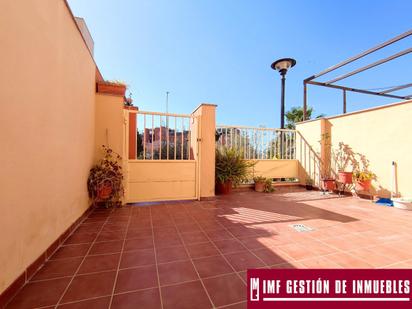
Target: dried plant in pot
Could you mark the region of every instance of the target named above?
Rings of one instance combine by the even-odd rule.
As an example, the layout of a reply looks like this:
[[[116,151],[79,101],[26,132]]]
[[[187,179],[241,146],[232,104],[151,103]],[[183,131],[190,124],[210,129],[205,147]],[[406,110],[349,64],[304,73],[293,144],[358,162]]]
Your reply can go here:
[[[305,186],[306,190],[313,190],[313,184],[314,182],[312,178],[308,177],[306,178],[306,182]]]
[[[255,163],[248,161],[243,159],[243,155],[241,151],[235,148],[231,148],[222,146],[216,149],[215,168],[215,174],[216,192],[222,194],[230,194],[233,185],[237,185],[250,179],[251,169]]]
[[[121,156],[108,147],[103,145],[104,156],[98,163],[91,168],[87,183],[89,196],[93,205],[102,204],[106,207],[115,206],[120,206],[124,192],[123,183],[123,175],[121,163]]]
[[[349,167],[353,169],[357,167],[357,162],[355,159],[355,155],[351,148],[346,144],[340,141],[338,148],[334,153],[335,157],[335,161],[337,166],[338,172],[338,182],[345,184],[352,184],[353,182],[352,177],[353,179],[353,171],[348,171]]]

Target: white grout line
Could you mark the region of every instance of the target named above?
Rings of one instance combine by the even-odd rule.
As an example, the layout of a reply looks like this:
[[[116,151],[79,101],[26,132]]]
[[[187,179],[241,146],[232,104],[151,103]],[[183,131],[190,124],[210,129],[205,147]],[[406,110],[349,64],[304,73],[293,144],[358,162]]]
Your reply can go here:
[[[155,236],[154,232],[153,221],[152,209],[150,206],[149,209],[150,223],[152,234],[153,249],[154,251],[155,263],[157,278],[160,301],[160,304],[162,309],[164,308],[163,303],[162,291],[161,289],[160,282],[159,269],[158,271],[157,255],[155,241]]]
[[[87,256],[104,255],[116,254],[120,252],[117,252],[100,254],[90,255],[89,253],[91,249],[95,243],[103,243],[97,241],[100,234],[104,229],[104,228],[109,222],[109,218],[113,219],[113,211],[111,211],[107,217],[103,220],[98,220],[90,222],[84,223],[88,218],[87,216],[80,224],[89,225],[94,224],[99,225],[98,223],[104,221],[99,230],[93,242],[91,243],[83,243],[69,244],[64,246],[60,245],[56,250],[62,247],[69,246],[74,246],[84,244],[90,244],[89,249],[83,257],[82,261],[76,271],[74,275],[70,276],[61,277],[39,280],[31,281],[34,282],[52,280],[60,278],[73,277],[70,281],[58,302],[55,306],[59,305],[67,290],[74,278],[77,274],[84,261]],[[322,255],[318,255],[314,254],[314,256],[303,259],[298,260],[291,258],[292,261],[301,262],[312,259],[317,258],[328,257],[333,255],[337,253],[345,253],[355,257],[367,263],[367,261],[355,255],[352,251],[355,251],[359,249],[366,249],[385,244],[390,245],[390,241],[377,244],[373,244],[368,246],[364,246],[357,248],[349,250],[343,250],[332,245],[327,244],[323,240],[325,239],[319,239],[313,236],[312,238],[325,246],[333,248],[337,250],[337,252],[330,253]],[[193,215],[189,213],[187,207],[184,207],[182,212],[193,218],[198,226],[199,226],[201,231],[205,234],[209,241],[217,250],[230,266],[234,270],[233,266],[230,263],[225,257],[223,253],[216,246],[207,233],[199,223],[197,219]],[[252,251],[243,244],[240,239],[233,235],[227,227],[217,221],[221,225],[220,230],[224,230],[230,234],[248,251],[254,255]],[[197,273],[197,271],[192,260],[193,260],[211,257],[211,256],[195,258],[192,258],[189,253],[185,243],[182,241],[184,247]],[[213,278],[218,277],[225,276],[233,273],[223,274],[206,278],[200,278],[199,273],[198,276],[207,294],[208,294],[203,284],[203,279]],[[181,234],[187,233],[185,232],[180,232],[174,219],[171,215],[172,222],[174,223],[173,228],[177,230],[178,234],[182,240]],[[160,281],[157,264],[157,256],[155,257],[156,261],[156,268],[158,279],[158,283],[159,293],[161,293]],[[395,265],[400,263],[412,261],[410,258],[405,260],[401,260],[387,265],[383,267],[386,267],[391,265]],[[90,299],[96,299],[110,296],[111,295],[102,296],[79,300],[78,301],[70,302],[68,303],[75,303],[83,301]],[[188,282],[194,282],[199,280],[194,280],[192,281],[180,282],[175,284],[167,285],[161,287],[177,285]],[[106,270],[104,271],[95,272],[84,274],[78,274],[81,275],[85,275],[97,273],[108,272],[113,270]],[[154,244],[154,230],[152,220],[151,221],[151,226],[153,242]],[[126,242],[127,232],[123,240],[123,244],[121,252],[123,255],[125,240]],[[357,232],[350,232],[346,235],[357,235],[363,231]],[[129,215],[128,224],[129,224],[133,215],[134,214],[130,211]],[[52,259],[57,261],[62,259],[79,258],[83,256],[79,256],[77,257],[73,257],[58,259]],[[112,294],[111,299],[113,298],[114,290],[117,278],[117,272]],[[76,228],[67,236],[66,240],[78,229]],[[152,219],[152,207],[149,207],[150,213],[149,211],[150,219]],[[128,291],[115,294],[124,294],[134,292],[132,291]],[[236,274],[244,281],[240,273],[235,271]],[[121,256],[120,256],[118,266],[118,271],[120,268]],[[153,289],[153,287],[150,288],[137,290],[134,291],[137,291]],[[268,265],[255,255],[261,261],[266,265],[270,267],[274,265]],[[129,267],[134,268],[149,266],[147,265],[143,265],[136,267]],[[138,249],[134,250],[129,250],[134,251],[146,250],[148,249]],[[172,263],[177,261],[161,263],[162,264]],[[286,260],[285,263],[274,264],[279,265],[288,263]],[[226,305],[218,308],[223,308],[231,305]],[[154,254],[156,255],[156,250],[154,246]],[[360,237],[367,238],[366,236],[360,235]],[[379,254],[380,256],[385,257],[383,254]],[[372,220],[370,220],[362,220],[368,222]],[[267,248],[276,247],[277,246],[271,246]],[[162,298],[160,294],[160,299],[162,303]],[[169,211],[168,206],[165,210]],[[177,245],[172,247],[182,246],[181,245]],[[375,229],[371,229],[367,231],[372,231]],[[202,244],[200,243],[195,243],[192,245],[198,244]],[[336,238],[332,236],[328,238]],[[114,233],[118,230],[113,230]],[[105,242],[112,242],[110,241],[102,241]],[[183,259],[178,261],[184,261]],[[129,229],[127,227],[126,231]],[[260,235],[256,235],[257,237]]]
[[[113,300],[113,297],[116,286],[121,263],[124,250],[124,248],[126,240],[127,232],[129,228],[130,223],[132,216],[132,212],[130,208],[129,212],[128,216],[129,216],[126,227],[126,231],[124,237],[120,253],[120,255],[117,267],[115,278],[112,290],[111,297],[110,295],[109,309],[111,308]],[[126,207],[131,207],[129,206],[123,206]]]
[[[239,273],[232,265],[223,253],[215,244],[207,234],[202,227],[195,218],[193,218],[200,228],[204,233],[205,234],[209,241],[216,249],[220,254],[220,255],[232,269],[237,275],[241,280],[243,282],[244,282],[243,278],[239,275]],[[225,230],[222,224],[222,229]],[[244,245],[242,244],[241,244],[242,246]],[[231,240],[230,238],[229,240]],[[227,275],[226,273],[225,275]],[[205,277],[204,279],[206,279]],[[233,241],[233,238],[232,239]]]
[[[176,230],[185,250],[187,255],[189,258],[190,262],[198,277],[198,279],[200,282],[209,300],[212,305],[212,308],[216,308],[216,307],[211,297],[208,292],[204,283],[197,269],[196,268],[194,263],[191,257],[190,256],[189,252],[185,243],[180,232],[178,231],[177,226],[172,217],[171,219],[172,221]],[[182,282],[178,283],[181,284]]]
[[[97,234],[94,240],[91,244],[88,250],[84,256],[82,260],[72,277],[62,294],[59,299],[55,306],[56,309],[58,306],[67,292],[70,286],[81,267],[87,256],[97,239],[104,226],[107,222],[110,217],[110,215],[109,215],[104,222],[97,233]],[[111,214],[113,213],[113,209],[110,213]]]

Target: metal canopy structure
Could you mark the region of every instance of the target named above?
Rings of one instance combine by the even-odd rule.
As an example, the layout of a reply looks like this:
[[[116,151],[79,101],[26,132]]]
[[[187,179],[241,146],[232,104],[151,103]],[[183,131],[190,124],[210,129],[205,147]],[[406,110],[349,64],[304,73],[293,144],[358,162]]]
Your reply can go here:
[[[383,48],[412,35],[412,30],[408,31],[380,44],[361,53],[326,69],[323,71],[307,78],[303,81],[304,87],[303,118],[303,121],[307,119],[307,85],[309,84],[342,90],[343,96],[343,113],[346,113],[346,92],[349,91],[353,92],[386,97],[407,100],[412,98],[412,94],[407,96],[393,94],[393,92],[411,87],[412,87],[412,83],[401,85],[377,92],[365,89],[359,89],[333,84],[336,82],[365,71],[390,61],[405,55],[412,53],[412,48],[408,48],[402,51],[364,66],[345,74],[336,77],[325,82],[321,82],[314,80],[326,74],[334,71]]]

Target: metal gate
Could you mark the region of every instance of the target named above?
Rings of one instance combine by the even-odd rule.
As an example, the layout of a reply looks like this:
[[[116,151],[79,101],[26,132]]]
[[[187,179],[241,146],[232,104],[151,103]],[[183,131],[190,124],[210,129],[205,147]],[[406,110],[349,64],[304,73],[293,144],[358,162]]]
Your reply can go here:
[[[131,110],[125,110],[126,115],[125,132],[125,153],[129,155],[126,166],[125,180],[125,194],[127,203],[174,200],[198,199],[200,190],[199,185],[199,163],[198,148],[200,124],[200,119],[193,115],[177,114]],[[131,122],[130,114],[136,114],[135,123]],[[136,143],[132,143],[135,138]]]

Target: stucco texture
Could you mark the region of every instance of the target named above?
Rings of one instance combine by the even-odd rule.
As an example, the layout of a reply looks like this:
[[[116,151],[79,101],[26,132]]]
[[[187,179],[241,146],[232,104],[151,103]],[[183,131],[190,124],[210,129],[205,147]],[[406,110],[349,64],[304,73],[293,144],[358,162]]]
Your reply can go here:
[[[0,77],[0,135],[1,147],[0,206],[1,210],[0,223],[0,293],[64,232],[88,207],[86,182],[94,155],[95,65],[70,13],[63,0],[21,1],[0,1],[0,34],[1,50],[0,65],[2,73]]]
[[[372,182],[373,188],[371,193],[380,196],[389,196],[392,190],[404,197],[412,197],[412,181],[410,175],[412,168],[411,152],[412,148],[411,128],[412,110],[412,101],[405,101],[371,109],[303,123],[297,125],[297,129],[311,146],[318,150],[323,133],[329,134],[332,152],[330,156],[333,170],[337,173],[337,167],[334,161],[334,154],[337,150],[339,143],[344,143],[355,153],[362,155],[369,161],[369,170],[376,175],[376,179]],[[392,183],[392,162],[396,163],[396,188]]]

